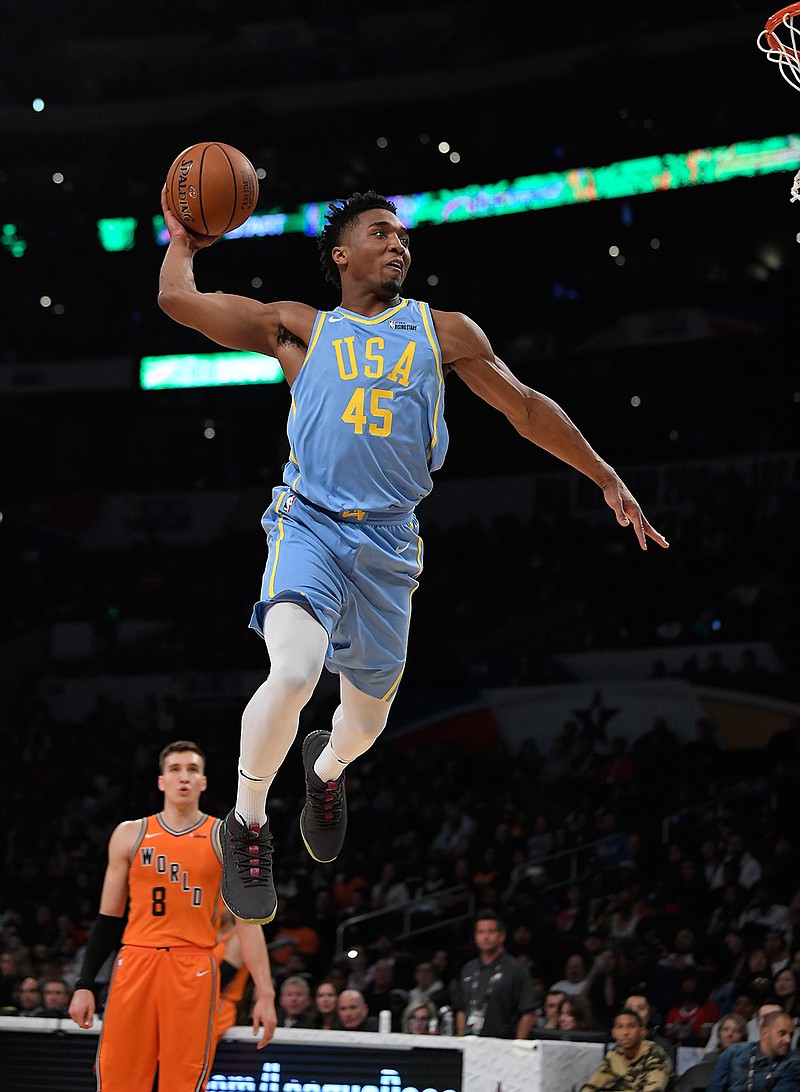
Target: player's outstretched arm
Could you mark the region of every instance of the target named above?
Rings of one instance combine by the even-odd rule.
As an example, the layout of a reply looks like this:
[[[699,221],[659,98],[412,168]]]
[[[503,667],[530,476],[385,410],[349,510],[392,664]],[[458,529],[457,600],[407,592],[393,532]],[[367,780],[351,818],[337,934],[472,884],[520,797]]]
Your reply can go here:
[[[268,953],[262,926],[237,919],[236,927],[241,946],[243,957],[253,980],[256,999],[252,1011],[253,1035],[261,1033],[258,1045],[259,1050],[267,1045],[273,1037],[277,1022],[277,1016],[275,1008],[275,994]]]
[[[642,549],[646,549],[648,537],[666,549],[668,542],[646,519],[639,504],[615,470],[595,452],[576,425],[555,401],[521,382],[495,354],[484,332],[466,316],[456,313],[434,312],[436,328],[442,348],[444,360],[477,395],[502,413],[522,436],[579,471],[597,484],[621,526],[632,526]]]

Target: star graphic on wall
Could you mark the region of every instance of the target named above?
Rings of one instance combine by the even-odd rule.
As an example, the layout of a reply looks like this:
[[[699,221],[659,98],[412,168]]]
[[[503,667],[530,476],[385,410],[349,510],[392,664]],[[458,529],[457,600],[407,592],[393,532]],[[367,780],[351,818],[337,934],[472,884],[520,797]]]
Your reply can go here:
[[[573,711],[576,718],[582,726],[582,735],[594,742],[607,742],[606,726],[611,719],[618,714],[620,708],[609,708],[604,706],[601,691],[597,690],[590,705],[585,709],[577,709]]]

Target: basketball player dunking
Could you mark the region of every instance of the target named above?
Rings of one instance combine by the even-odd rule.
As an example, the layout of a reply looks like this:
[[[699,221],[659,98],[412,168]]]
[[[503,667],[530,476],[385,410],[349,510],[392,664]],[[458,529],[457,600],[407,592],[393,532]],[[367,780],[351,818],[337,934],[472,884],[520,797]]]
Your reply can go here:
[[[432,487],[431,474],[443,464],[448,440],[443,414],[445,375],[453,371],[480,397],[506,416],[520,434],[595,481],[621,526],[631,526],[644,550],[648,539],[667,547],[615,470],[594,451],[558,404],[519,381],[495,354],[484,332],[464,314],[440,311],[399,295],[410,266],[410,239],[392,201],[370,191],[331,205],[318,245],[327,277],[341,292],[341,304],[329,312],[298,302],[265,303],[238,295],[198,292],[193,271],[194,254],[216,240],[188,232],[161,202],[171,240],[161,268],[159,304],[168,315],[224,346],[276,356],[291,388],[288,461],[263,522],[269,541],[269,557],[250,625],[266,639],[270,673],[243,711],[237,800],[223,824],[223,897],[234,914],[251,921],[270,922],[277,906],[272,870],[272,845],[266,810],[267,793],[295,738],[300,715],[325,666],[340,674],[340,701],[329,730],[311,733],[302,744],[307,796],[300,818],[301,835],[314,860],[333,861],[342,846],[346,824],[344,767],[365,752],[383,731],[405,665],[411,600],[422,566],[422,546],[414,508]]]

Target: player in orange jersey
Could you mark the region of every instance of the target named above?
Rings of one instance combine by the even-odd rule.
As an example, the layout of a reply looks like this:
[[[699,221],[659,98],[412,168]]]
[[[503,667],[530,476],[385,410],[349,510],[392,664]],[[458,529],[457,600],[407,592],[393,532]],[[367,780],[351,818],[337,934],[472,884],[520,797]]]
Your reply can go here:
[[[89,939],[84,964],[68,1011],[80,1027],[91,1027],[95,1011],[94,978],[99,968],[121,942],[108,994],[97,1056],[97,1092],[150,1092],[157,1071],[160,1089],[170,1092],[203,1092],[216,1046],[215,1023],[220,977],[214,954],[221,915],[220,885],[222,872],[219,832],[220,821],[201,812],[198,801],[207,784],[204,754],[193,741],[177,741],[167,745],[160,754],[158,786],[164,795],[163,809],[156,815],[120,823],[111,836],[98,918]],[[253,1010],[253,1034],[260,1032],[259,1048],[270,1042],[276,1025],[274,990],[262,926],[237,921],[236,927],[243,957],[255,984],[256,998]]]

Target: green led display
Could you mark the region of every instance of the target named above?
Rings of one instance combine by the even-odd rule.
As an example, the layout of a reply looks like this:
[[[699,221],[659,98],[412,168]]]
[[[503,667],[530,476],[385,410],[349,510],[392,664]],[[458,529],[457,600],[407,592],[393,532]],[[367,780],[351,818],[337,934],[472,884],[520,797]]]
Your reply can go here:
[[[210,353],[143,357],[140,362],[140,387],[145,390],[181,389],[258,384],[274,384],[282,381],[283,374],[278,361],[273,357],[255,353],[235,352],[216,352]]]
[[[800,166],[800,133],[718,147],[643,157],[594,168],[578,168],[451,190],[432,191],[392,197],[402,221],[410,228],[423,224],[448,224],[495,216],[542,210],[548,208],[722,182],[782,171],[796,171]],[[302,205],[293,211],[272,210],[254,213],[241,227],[225,235],[226,240],[296,233],[315,236],[321,233],[328,201]],[[162,216],[154,216],[152,225],[157,243],[165,246],[169,239]]]
[[[137,219],[132,217],[106,218],[98,220],[97,225],[99,241],[106,252],[117,252],[133,249],[137,223]]]

